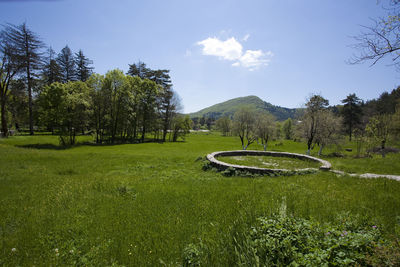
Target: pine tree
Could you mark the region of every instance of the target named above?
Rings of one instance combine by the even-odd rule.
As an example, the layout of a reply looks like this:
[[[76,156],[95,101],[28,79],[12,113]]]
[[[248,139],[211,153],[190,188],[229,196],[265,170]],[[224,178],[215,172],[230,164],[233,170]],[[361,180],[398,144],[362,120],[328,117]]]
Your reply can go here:
[[[42,66],[42,52],[40,51],[44,46],[43,42],[39,39],[38,35],[33,32],[27,28],[26,23],[24,23],[18,26],[11,24],[7,24],[5,31],[7,38],[11,40],[15,43],[18,54],[23,64],[24,71],[22,75],[26,80],[27,87],[29,100],[29,120],[30,134],[34,135],[33,128],[32,91],[34,83],[34,79],[36,75]]]
[[[48,50],[48,54],[46,57],[45,63],[42,74],[44,80],[46,85],[49,85],[54,82],[61,82],[62,80],[61,69],[57,62],[55,58],[55,53],[54,51],[50,46]]]
[[[346,127],[346,131],[349,135],[349,140],[351,141],[352,136],[352,132],[356,129],[356,127],[360,125],[361,121],[362,112],[361,105],[361,100],[355,95],[357,94],[351,94],[341,101],[344,103],[344,104],[342,112],[344,120],[343,121],[344,126]]]
[[[85,82],[90,76],[93,72],[94,67],[89,66],[93,64],[93,61],[88,59],[85,55],[84,55],[82,50],[79,50],[79,52],[75,54],[76,74],[77,81],[78,80]]]
[[[66,82],[75,80],[75,62],[74,57],[71,50],[67,44],[61,51],[58,55],[56,60],[61,69],[62,78],[62,82],[66,83]]]
[[[129,69],[126,75],[137,76],[143,79],[149,79],[151,70],[148,68],[147,68],[145,63],[140,61],[138,63],[130,64],[129,65]]]
[[[22,70],[24,65],[18,52],[17,45],[13,39],[9,38],[9,33],[8,35],[9,28],[5,27],[0,33],[0,98],[0,103],[1,125],[1,130],[3,138],[8,136],[7,113],[7,103],[9,94],[9,90],[10,84],[15,76]]]

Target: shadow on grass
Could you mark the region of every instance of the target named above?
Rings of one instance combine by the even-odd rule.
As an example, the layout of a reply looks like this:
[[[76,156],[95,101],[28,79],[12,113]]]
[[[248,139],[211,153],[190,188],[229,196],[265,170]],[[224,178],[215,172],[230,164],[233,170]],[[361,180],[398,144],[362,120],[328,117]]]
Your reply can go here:
[[[137,141],[135,142],[126,142],[106,143],[102,143],[100,144],[92,142],[80,142],[74,145],[65,146],[48,143],[25,144],[23,145],[16,145],[16,147],[24,148],[29,149],[38,149],[59,150],[65,150],[82,146],[89,146],[104,147],[121,145],[128,144],[142,144],[142,143],[142,142]],[[165,143],[160,140],[156,140],[150,139],[152,140],[145,140],[143,143],[158,143],[161,144]],[[177,141],[174,143],[184,143],[184,141]]]

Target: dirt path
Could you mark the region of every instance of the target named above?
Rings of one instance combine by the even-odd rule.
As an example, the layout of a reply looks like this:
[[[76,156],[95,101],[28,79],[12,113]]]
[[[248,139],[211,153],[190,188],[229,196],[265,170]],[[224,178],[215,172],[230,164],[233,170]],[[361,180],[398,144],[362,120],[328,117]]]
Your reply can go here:
[[[400,176],[396,175],[377,174],[367,173],[363,174],[359,174],[347,173],[342,171],[336,170],[329,170],[332,172],[336,174],[343,175],[348,175],[353,177],[368,178],[384,178],[400,181]]]

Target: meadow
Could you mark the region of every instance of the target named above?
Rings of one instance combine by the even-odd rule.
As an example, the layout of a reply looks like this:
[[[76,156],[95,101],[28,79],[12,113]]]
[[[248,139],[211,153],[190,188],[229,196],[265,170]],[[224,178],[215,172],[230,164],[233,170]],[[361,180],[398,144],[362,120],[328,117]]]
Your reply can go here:
[[[400,233],[400,182],[384,179],[366,179],[337,175],[330,172],[318,172],[314,174],[276,177],[225,177],[219,172],[202,170],[202,158],[209,152],[240,149],[240,142],[237,137],[223,137],[218,133],[192,133],[182,142],[105,145],[100,146],[84,143],[93,139],[86,136],[77,138],[80,145],[65,149],[58,146],[58,137],[49,135],[17,136],[0,140],[0,266],[11,266],[180,266],[183,262],[184,252],[191,248],[202,248],[203,266],[235,266],[235,234],[248,230],[260,216],[269,216],[278,212],[283,203],[288,214],[322,223],[343,220],[349,217],[377,226],[388,240],[394,240]],[[400,174],[400,154],[389,153],[384,159],[378,155],[368,158],[353,158],[355,152],[343,152],[344,157],[326,156],[322,158],[332,162],[333,168],[348,172],[365,173]],[[305,143],[284,140],[270,143],[268,150],[304,153],[306,149]],[[254,144],[248,149],[263,149]],[[354,150],[356,145],[348,144]],[[326,155],[333,151],[325,150]]]

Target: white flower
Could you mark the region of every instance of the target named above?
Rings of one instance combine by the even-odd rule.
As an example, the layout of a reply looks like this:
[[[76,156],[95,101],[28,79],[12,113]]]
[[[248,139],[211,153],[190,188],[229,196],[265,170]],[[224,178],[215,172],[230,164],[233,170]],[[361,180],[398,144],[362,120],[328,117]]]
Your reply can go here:
[[[16,248],[12,248],[11,251],[12,253],[13,251],[13,253],[17,251],[17,249]]]
[[[55,253],[58,253],[59,252],[58,248],[56,248],[54,249]]]

